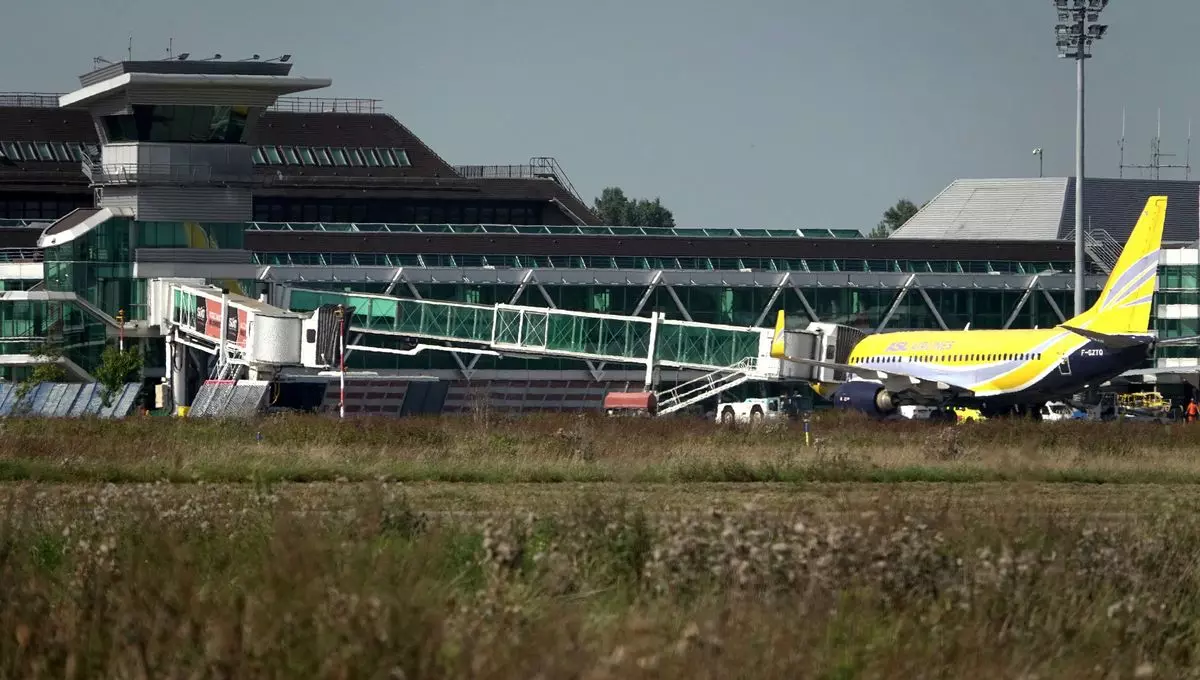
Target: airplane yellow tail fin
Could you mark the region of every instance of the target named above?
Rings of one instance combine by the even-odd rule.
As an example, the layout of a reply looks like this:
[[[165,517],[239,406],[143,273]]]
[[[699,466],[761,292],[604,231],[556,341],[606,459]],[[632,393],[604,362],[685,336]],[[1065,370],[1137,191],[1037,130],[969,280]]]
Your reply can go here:
[[[782,359],[786,358],[784,338],[785,314],[785,310],[779,310],[777,316],[772,343],[770,350],[770,356],[773,358]]]
[[[1167,205],[1167,196],[1151,196],[1144,209],[1096,303],[1089,309],[1066,323],[1071,326],[1107,334],[1134,333],[1146,333],[1149,327],[1149,318],[1155,290],[1160,250]]]

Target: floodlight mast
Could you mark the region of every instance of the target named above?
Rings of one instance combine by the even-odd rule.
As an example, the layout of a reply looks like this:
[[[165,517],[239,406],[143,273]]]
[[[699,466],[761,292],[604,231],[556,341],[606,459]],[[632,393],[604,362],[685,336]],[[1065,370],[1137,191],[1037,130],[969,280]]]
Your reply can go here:
[[[1076,120],[1075,247],[1074,309],[1077,316],[1085,311],[1084,274],[1085,265],[1084,252],[1083,190],[1084,172],[1084,60],[1090,58],[1093,44],[1104,36],[1108,27],[1097,23],[1100,12],[1108,5],[1108,0],[1053,0],[1058,13],[1058,23],[1055,27],[1057,46],[1060,58],[1070,58],[1076,61],[1077,79]]]

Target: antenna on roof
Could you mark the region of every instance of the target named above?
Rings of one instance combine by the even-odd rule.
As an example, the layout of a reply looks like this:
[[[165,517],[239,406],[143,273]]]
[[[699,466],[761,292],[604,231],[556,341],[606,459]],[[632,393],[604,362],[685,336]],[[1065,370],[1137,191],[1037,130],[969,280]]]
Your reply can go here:
[[[167,50],[167,60],[171,60],[172,58],[173,37],[169,37],[169,40]]]
[[[1119,178],[1123,178],[1124,160],[1125,128],[1126,130],[1126,112],[1125,107],[1122,108],[1122,114],[1121,135],[1118,141],[1119,153]]]
[[[132,53],[133,39],[133,35],[134,34],[130,33],[128,41],[128,61],[133,61]]]
[[[93,57],[93,70],[98,69],[100,64],[106,64],[111,65],[114,63],[109,60],[101,56]]]
[[[1122,150],[1122,158],[1120,162],[1121,174],[1123,178],[1123,168],[1135,168],[1148,171],[1149,178],[1157,180],[1161,179],[1161,170],[1165,168],[1177,168],[1185,170],[1185,179],[1190,179],[1190,156],[1191,120],[1189,119],[1188,129],[1187,150],[1184,164],[1162,163],[1163,159],[1177,157],[1175,153],[1164,153],[1161,149],[1161,108],[1157,113],[1157,122],[1156,133],[1151,142],[1151,159],[1149,164],[1124,164],[1123,157],[1124,129],[1119,144]]]

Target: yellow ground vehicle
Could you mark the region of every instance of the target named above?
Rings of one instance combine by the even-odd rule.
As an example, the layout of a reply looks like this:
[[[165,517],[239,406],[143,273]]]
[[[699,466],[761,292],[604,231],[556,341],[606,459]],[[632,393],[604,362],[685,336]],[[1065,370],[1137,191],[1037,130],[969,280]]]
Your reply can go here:
[[[1117,395],[1117,403],[1119,412],[1123,415],[1152,418],[1168,418],[1172,407],[1171,400],[1164,398],[1158,391],[1146,391],[1144,392],[1123,393]]]
[[[987,420],[979,409],[975,409],[963,407],[955,407],[954,411],[956,415],[956,422],[960,424],[970,422],[981,422]]]

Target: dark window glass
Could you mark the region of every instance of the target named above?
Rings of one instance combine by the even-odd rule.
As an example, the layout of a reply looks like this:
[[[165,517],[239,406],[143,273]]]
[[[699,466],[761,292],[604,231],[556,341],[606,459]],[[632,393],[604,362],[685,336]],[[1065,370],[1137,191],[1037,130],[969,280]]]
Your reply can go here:
[[[111,141],[120,142],[136,141],[166,143],[241,143],[244,139],[247,111],[247,107],[229,106],[186,106],[134,104],[132,114],[106,116],[101,119]]]

